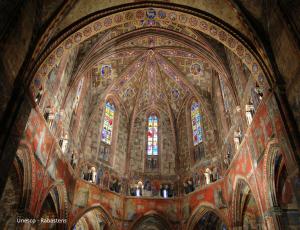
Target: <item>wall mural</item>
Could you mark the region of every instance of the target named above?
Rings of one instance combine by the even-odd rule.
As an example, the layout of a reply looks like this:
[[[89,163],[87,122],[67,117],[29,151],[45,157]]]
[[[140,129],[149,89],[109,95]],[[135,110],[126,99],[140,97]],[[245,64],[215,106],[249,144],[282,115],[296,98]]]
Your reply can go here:
[[[111,104],[97,110],[95,117],[91,117],[90,129],[86,135],[84,150],[78,165],[71,165],[58,143],[55,130],[49,120],[53,113],[50,101],[46,117],[42,106],[32,109],[23,139],[31,148],[36,166],[34,173],[37,179],[32,190],[29,211],[35,217],[43,207],[42,203],[54,181],[63,182],[67,188],[75,188],[66,195],[72,207],[69,211],[68,222],[73,223],[88,207],[101,206],[119,229],[125,229],[138,218],[154,210],[167,217],[174,229],[187,226],[190,216],[201,206],[207,206],[221,210],[219,214],[233,226],[233,216],[240,217],[244,227],[256,228],[258,216],[269,210],[263,198],[267,190],[259,185],[264,183],[264,175],[263,163],[267,156],[266,147],[273,138],[285,139],[286,135],[283,122],[273,96],[267,92],[257,103],[255,113],[247,131],[247,139],[236,142],[235,156],[229,158],[224,168],[223,161],[216,157],[201,157],[200,151],[194,159],[204,160],[191,163],[193,147],[207,141],[204,146],[206,152],[210,153],[215,140],[214,137],[213,124],[208,123],[207,114],[203,115],[202,106],[198,101],[189,108],[189,113],[176,113],[176,124],[179,146],[177,151],[169,116],[163,109],[159,111],[159,115],[148,120],[146,114],[149,110],[138,111],[137,116],[131,127],[132,137],[124,148],[129,134],[122,136],[118,135],[117,139],[122,141],[115,154],[116,159],[111,165],[106,163],[109,153],[107,149],[97,141],[102,140],[108,145],[112,144],[112,133],[114,125],[123,131],[128,129],[126,114],[120,115],[120,125],[113,122],[115,107]],[[49,84],[54,78],[54,71],[64,52],[100,31],[135,20],[143,26],[152,26],[160,23],[184,25],[203,32],[218,40],[241,58],[255,78],[262,77],[261,69],[254,57],[241,43],[220,27],[200,18],[185,13],[156,8],[130,10],[102,18],[74,33],[55,49],[42,65],[33,82],[36,93],[40,88],[42,79],[49,75]],[[142,101],[137,105],[149,105],[149,101],[170,98],[176,102],[170,106],[179,112],[177,101],[182,100],[189,90],[185,81],[181,78],[178,70],[168,63],[168,59],[150,52],[136,59],[130,69],[126,69],[120,78],[112,88],[113,92],[124,90],[123,96],[130,98],[137,93],[136,88],[125,85],[143,75],[138,68],[144,65],[154,65],[144,79],[150,82],[149,87],[141,92],[147,102]],[[291,192],[291,185],[283,169],[279,182],[284,191],[276,190],[281,196],[280,204],[284,206],[294,202],[294,196]],[[98,78],[93,78],[93,87],[103,87],[101,78],[111,78],[115,73],[114,63],[106,64],[98,66]],[[193,75],[204,79],[207,74],[206,64],[199,61],[191,61],[187,70]],[[152,174],[144,170],[146,156],[160,156],[159,173]],[[237,188],[244,192],[239,195],[251,197],[244,204],[240,204],[236,210],[233,205],[238,203],[235,193]],[[154,89],[169,89],[159,95],[155,98]],[[159,85],[158,78],[168,78],[167,85]],[[80,105],[79,93],[74,90],[74,98],[78,97],[76,107]],[[105,117],[102,132],[99,132],[103,112]],[[246,182],[242,186],[237,183],[242,177]],[[178,151],[179,168],[174,157]],[[231,105],[225,103],[224,107],[230,112]],[[148,40],[151,45],[155,44],[155,37]],[[193,134],[191,139],[187,139],[191,130]],[[223,153],[229,148],[217,150]],[[220,86],[226,91],[226,84]],[[130,155],[127,160],[126,155],[130,150]],[[79,144],[76,150],[81,151]],[[179,86],[175,89],[174,82]],[[99,105],[98,97],[95,104]],[[158,70],[163,70],[158,76]],[[284,149],[289,149],[288,143]],[[40,101],[40,97],[35,98]]]
[[[149,21],[150,27],[153,23],[150,21],[155,20],[155,22],[177,23],[189,27],[194,28],[203,32],[216,39],[238,55],[248,67],[254,76],[258,76],[262,74],[259,65],[254,60],[252,54],[248,52],[242,44],[225,31],[209,22],[199,18],[197,18],[185,13],[181,13],[170,10],[166,10],[157,8],[151,8],[149,15],[154,18]],[[125,23],[134,19],[138,20],[145,19],[146,15],[145,13],[150,11],[146,9],[139,9],[137,10],[133,10],[127,11],[103,18],[102,18],[92,24],[94,25],[88,25],[76,33],[65,40],[64,45],[56,48],[45,62],[41,69],[39,71],[38,75],[45,75],[49,70],[47,64],[48,63],[52,65],[59,60],[65,51],[70,49],[74,45],[81,42],[95,34],[112,27]],[[193,69],[197,72],[201,73],[201,66],[200,69],[196,65]],[[152,12],[160,12],[155,14]]]

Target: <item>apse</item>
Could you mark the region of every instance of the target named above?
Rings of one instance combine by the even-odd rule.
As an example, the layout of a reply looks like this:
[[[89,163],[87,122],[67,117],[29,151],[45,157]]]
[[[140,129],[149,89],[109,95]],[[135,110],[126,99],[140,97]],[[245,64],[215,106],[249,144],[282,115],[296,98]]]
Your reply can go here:
[[[48,121],[51,128],[61,138],[60,145],[70,160],[81,161],[79,165],[81,177],[88,178],[87,174],[94,175],[93,183],[106,183],[105,178],[108,174],[119,183],[128,184],[128,187],[137,187],[139,181],[149,181],[152,193],[156,194],[164,183],[174,188],[174,181],[179,185],[173,193],[186,193],[184,183],[192,183],[193,189],[221,178],[222,170],[227,167],[234,153],[235,145],[239,144],[231,137],[226,138],[228,148],[226,154],[217,151],[220,147],[220,140],[232,128],[232,135],[241,142],[244,128],[236,110],[236,96],[232,92],[232,82],[228,81],[230,71],[224,60],[227,55],[233,63],[239,63],[243,76],[237,80],[241,87],[251,76],[250,72],[229,49],[218,42],[213,42],[204,34],[196,30],[174,23],[174,27],[167,27],[162,23],[149,18],[141,24],[127,23],[99,32],[68,51],[49,73],[45,82],[37,77],[33,86],[37,89],[36,100],[44,113],[44,118]],[[256,106],[260,99],[255,95],[263,92],[258,83],[254,83],[254,102]],[[59,112],[61,122],[58,132],[54,117]],[[70,86],[64,101],[61,96],[68,81]],[[254,114],[254,106],[250,113]],[[217,116],[223,112],[225,116]],[[79,34],[74,39],[80,39]]]
[[[46,77],[36,76],[32,85],[36,102],[47,123],[51,133],[59,138],[59,144],[64,155],[69,161],[78,177],[87,182],[117,194],[141,198],[159,198],[170,199],[194,193],[223,178],[236,152],[238,152],[248,127],[251,123],[267,86],[261,72],[257,78],[258,65],[249,70],[249,64],[239,57],[242,51],[235,52],[231,48],[232,43],[227,46],[217,39],[194,27],[183,26],[181,22],[164,23],[163,15],[155,15],[159,11],[151,8],[146,10],[145,21],[118,23],[113,27],[91,34],[87,29],[74,35],[75,44],[66,43],[67,52],[63,52],[63,48],[57,50],[61,56],[59,61],[48,72]],[[244,101],[242,106],[238,104],[239,99]],[[247,91],[242,91],[247,85]],[[98,28],[96,23],[94,29]]]
[[[8,82],[15,82],[12,87],[2,87],[9,83],[1,82],[0,87],[11,92],[12,97],[2,97],[6,104],[3,129],[5,136],[0,135],[1,150],[4,154],[0,161],[0,170],[7,182],[0,202],[5,213],[0,215],[0,228],[15,228],[13,219],[17,216],[37,223],[24,223],[20,229],[85,229],[152,230],[175,229],[179,230],[214,229],[275,229],[279,226],[295,229],[300,225],[298,209],[299,197],[298,187],[299,182],[297,129],[293,114],[297,114],[297,106],[291,109],[288,103],[297,101],[295,90],[297,82],[281,73],[288,67],[276,66],[279,60],[289,60],[290,75],[297,73],[291,59],[296,59],[289,46],[282,45],[291,35],[282,38],[285,32],[278,32],[278,36],[269,36],[276,24],[280,22],[282,1],[273,4],[272,21],[260,17],[269,6],[233,0],[223,1],[132,1],[79,1],[68,0],[55,10],[58,3],[51,4],[47,1],[36,5],[37,15],[44,15],[40,23],[47,23],[42,28],[34,30],[30,52],[26,55],[28,59],[14,80],[20,60],[12,61],[9,57],[4,69],[12,71]],[[273,46],[287,49],[291,55],[272,53]],[[56,220],[43,225],[40,219]],[[47,19],[47,14],[49,7],[54,16]],[[267,28],[259,28],[258,20]],[[284,92],[285,86],[292,92]],[[23,21],[27,25],[33,21]],[[20,59],[23,54],[20,48]]]

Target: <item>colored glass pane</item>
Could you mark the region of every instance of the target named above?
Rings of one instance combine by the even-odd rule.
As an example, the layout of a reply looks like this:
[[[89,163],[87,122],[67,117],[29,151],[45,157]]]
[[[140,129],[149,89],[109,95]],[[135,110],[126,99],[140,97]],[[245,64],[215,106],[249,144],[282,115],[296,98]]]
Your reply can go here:
[[[101,138],[102,141],[110,145],[111,143],[112,138],[113,124],[115,110],[114,105],[108,102],[106,102],[105,108],[105,112],[103,126]]]
[[[148,119],[148,130],[147,134],[148,144],[147,151],[147,155],[158,155],[158,120],[157,116],[154,115],[150,115]]]
[[[193,139],[194,145],[196,145],[202,142],[202,133],[201,122],[201,118],[199,110],[199,103],[195,102],[194,102],[191,107],[191,117],[192,123]]]

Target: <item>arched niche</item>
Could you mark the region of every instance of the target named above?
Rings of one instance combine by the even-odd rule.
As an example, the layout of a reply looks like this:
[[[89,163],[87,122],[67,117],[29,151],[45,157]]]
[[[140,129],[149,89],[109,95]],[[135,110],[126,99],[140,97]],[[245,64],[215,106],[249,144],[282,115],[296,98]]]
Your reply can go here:
[[[94,205],[96,206],[89,207],[83,210],[76,215],[74,219],[69,225],[69,226],[72,230],[73,228],[85,230],[116,230],[117,228],[115,224],[111,215],[100,205]]]
[[[267,149],[267,153],[265,161],[264,173],[265,177],[265,196],[267,209],[269,214],[268,225],[275,229],[284,229],[288,226],[292,228],[295,227],[295,228],[299,227],[299,222],[293,220],[300,218],[299,213],[295,212],[297,209],[297,204],[295,199],[295,195],[293,191],[292,184],[287,170],[286,157],[281,148],[278,140],[274,139],[268,144]]]
[[[83,164],[82,160],[84,159],[87,163],[96,166],[102,164],[110,167],[114,167],[116,163],[116,153],[118,153],[117,145],[119,124],[122,115],[128,116],[124,112],[124,109],[119,99],[114,95],[108,95],[102,99],[98,102],[98,106],[94,106],[90,112],[86,126],[86,130],[84,136],[84,150],[81,157],[82,161],[78,163],[81,165]],[[106,113],[106,103],[110,103],[114,108],[113,122],[111,138],[111,143],[109,144],[102,140],[102,135]],[[92,142],[97,143],[97,147],[92,150],[91,148]]]
[[[22,175],[22,195],[20,203],[20,209],[24,210],[25,211],[30,205],[31,194],[33,189],[33,184],[35,180],[35,174],[34,172],[35,168],[35,164],[33,159],[33,155],[30,148],[28,147],[26,143],[21,143],[18,150],[17,149],[17,154],[15,159],[19,162],[20,170],[21,170],[20,174]]]
[[[100,138],[98,148],[99,157],[102,162],[106,163],[106,162],[113,167],[115,162],[115,156],[117,143],[118,131],[120,112],[120,103],[118,99],[112,96],[107,96],[109,97],[106,97],[104,102],[102,106],[103,111],[102,113],[100,129],[101,130],[100,134]],[[105,141],[106,139],[103,132],[104,132],[105,124],[105,117],[108,117],[108,114],[106,113],[107,107],[111,108],[111,113],[113,110],[112,124],[111,128],[112,128],[110,136],[110,144]]]
[[[203,204],[196,208],[195,210],[189,219],[187,225],[186,229],[189,230],[196,230],[201,229],[206,230],[218,230],[220,229],[225,230],[229,229],[228,226],[228,220],[226,220],[220,210],[217,209],[210,204],[205,205]]]
[[[205,213],[194,227],[193,230],[216,230],[220,229],[225,230],[227,229],[226,225],[225,225],[218,215],[216,215],[213,211],[209,211]]]
[[[38,219],[53,220],[55,219],[59,222],[53,223],[45,221],[45,222],[40,221],[39,226],[42,229],[65,229],[67,225],[68,211],[67,191],[63,182],[59,182],[49,187],[48,191],[44,198],[42,199],[42,203],[40,208],[37,212]]]
[[[17,217],[24,218],[31,218],[32,216],[29,212],[31,199],[31,195],[33,188],[33,184],[35,180],[35,173],[34,175],[35,166],[33,156],[31,149],[25,141],[21,141],[14,160],[10,170],[8,180],[6,184],[2,198],[0,202],[0,206],[2,209],[2,215],[0,215],[0,229],[13,229],[16,227]],[[18,223],[18,226],[21,226],[21,223]]]
[[[252,191],[249,184],[243,179],[239,178],[236,182],[234,187],[235,189],[233,195],[233,204],[232,208],[233,216],[233,227],[237,229],[262,229],[264,224],[262,218],[258,204]]]
[[[171,230],[172,228],[168,221],[167,220],[163,215],[153,211],[154,212],[149,212],[137,219],[132,225],[129,229],[132,230]]]
[[[197,98],[191,97],[187,102],[185,106],[185,111],[186,115],[188,136],[189,141],[190,157],[193,163],[195,164],[200,161],[205,159],[208,151],[207,148],[208,142],[207,144],[206,134],[211,133],[213,133],[214,129],[214,127],[209,121],[210,119],[206,117],[211,115],[212,114],[207,114],[203,108],[207,105],[203,106],[203,102],[196,99]],[[200,119],[199,124],[201,130],[201,134],[200,135],[201,141],[198,142],[200,143],[195,144],[194,135],[193,117],[192,113],[192,109],[194,105],[197,105],[196,113],[199,114]],[[198,124],[198,122],[197,121],[195,124],[196,128]],[[196,118],[197,114],[195,117]]]
[[[39,215],[41,220],[59,219],[58,213],[60,211],[58,210],[57,203],[55,197],[55,193],[54,195],[52,191],[49,192],[44,201]],[[57,227],[56,224],[52,223],[40,223],[39,226],[43,229],[58,229],[58,225]]]

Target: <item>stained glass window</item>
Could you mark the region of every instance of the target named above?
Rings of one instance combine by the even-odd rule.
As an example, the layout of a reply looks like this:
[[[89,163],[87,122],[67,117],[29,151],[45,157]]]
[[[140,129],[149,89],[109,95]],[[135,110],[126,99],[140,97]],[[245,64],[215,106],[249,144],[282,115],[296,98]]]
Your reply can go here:
[[[147,155],[149,156],[154,155],[154,156],[158,155],[158,117],[155,115],[150,115],[148,119],[148,129],[147,136],[148,140],[147,151]]]
[[[114,118],[115,108],[113,104],[109,102],[106,102],[105,109],[105,113],[103,126],[102,133],[102,141],[110,145],[111,143],[112,138],[113,124]]]
[[[202,142],[202,133],[201,120],[201,116],[199,110],[199,103],[195,102],[194,102],[191,107],[191,118],[192,122],[193,140],[195,146],[201,142]]]

